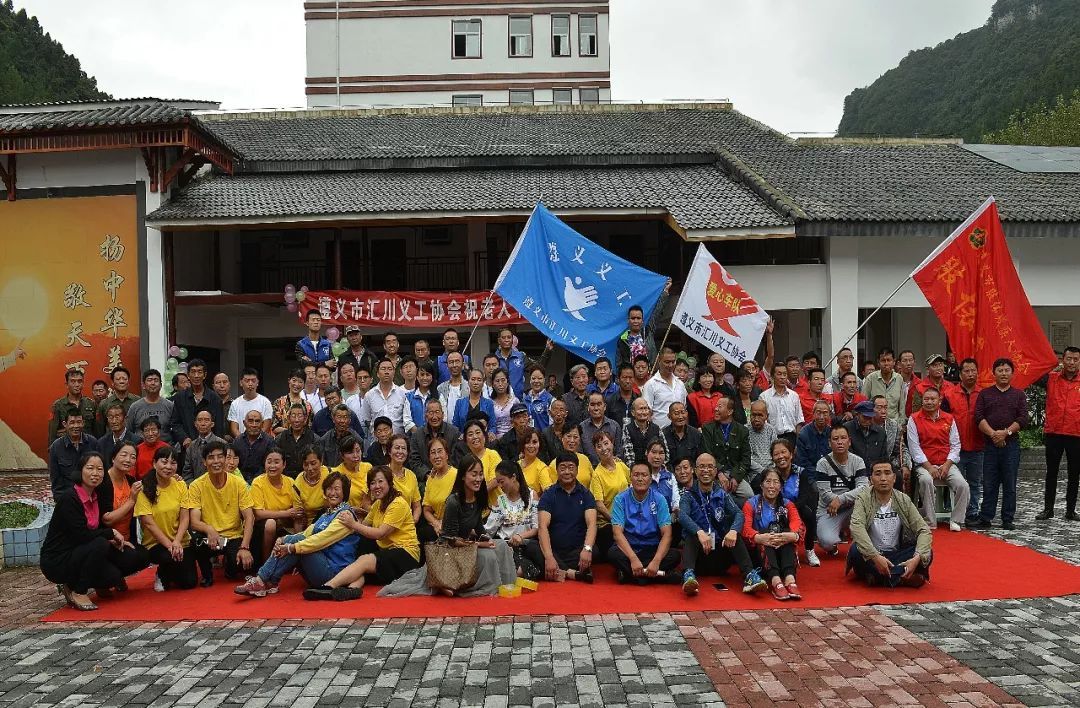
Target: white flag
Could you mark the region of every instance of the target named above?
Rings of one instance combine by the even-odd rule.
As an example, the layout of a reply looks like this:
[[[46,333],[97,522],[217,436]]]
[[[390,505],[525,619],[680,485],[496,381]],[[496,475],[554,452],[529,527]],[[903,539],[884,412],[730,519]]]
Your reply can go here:
[[[725,359],[740,365],[755,355],[770,317],[710,254],[704,245],[700,244],[671,322],[706,347],[723,355]]]

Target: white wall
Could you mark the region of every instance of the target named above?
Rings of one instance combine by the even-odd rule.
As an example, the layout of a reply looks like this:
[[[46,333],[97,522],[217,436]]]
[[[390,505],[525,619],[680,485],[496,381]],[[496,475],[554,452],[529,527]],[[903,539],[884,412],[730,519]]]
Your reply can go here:
[[[17,185],[19,189],[26,189],[50,187],[81,187],[134,184],[137,179],[145,179],[146,171],[140,154],[135,150],[102,150],[98,151],[29,154],[18,156],[17,171]]]
[[[345,93],[339,96],[326,94],[308,96],[308,108],[345,107],[429,106],[452,106],[454,95],[481,95],[484,106],[504,106],[509,104],[509,91],[504,89],[496,90],[485,90],[464,89],[456,91],[440,91],[392,92],[375,94],[363,93]],[[554,101],[552,89],[534,89],[533,105],[551,105]],[[610,88],[599,89],[599,103],[610,103],[611,98]],[[580,90],[574,87],[572,99],[573,104],[580,104]],[[515,82],[525,89],[530,82],[525,81]]]

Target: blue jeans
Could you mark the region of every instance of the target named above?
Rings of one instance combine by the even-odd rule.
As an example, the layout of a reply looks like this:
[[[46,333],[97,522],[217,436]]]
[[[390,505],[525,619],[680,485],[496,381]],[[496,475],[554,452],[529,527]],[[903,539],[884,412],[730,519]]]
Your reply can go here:
[[[961,451],[958,467],[963,476],[968,483],[970,491],[970,497],[966,514],[968,520],[976,519],[979,515],[982,491],[984,456],[984,450],[977,451]]]
[[[892,574],[885,575],[880,572],[874,563],[864,558],[853,542],[848,552],[848,564],[854,570],[858,577],[868,581],[872,579],[875,582],[888,587],[897,587],[901,582],[904,569],[900,564],[908,561],[916,555],[916,549],[914,545],[899,548],[893,551],[881,554],[893,564]],[[921,573],[924,577],[929,578],[929,568],[933,560],[924,567],[920,565],[916,572]]]
[[[314,553],[301,555],[293,554],[278,558],[271,554],[267,560],[259,570],[257,575],[267,584],[276,584],[299,564],[301,572],[308,584],[313,587],[324,585],[336,574],[325,554],[319,551]],[[284,537],[283,543],[295,543],[305,538],[300,533]]]
[[[989,442],[984,450],[983,477],[983,497],[980,514],[981,520],[990,521],[996,516],[999,488],[1003,488],[1002,494],[1001,517],[1003,523],[1010,523],[1014,520],[1016,508],[1016,492],[1020,453],[1019,441],[1013,436],[1006,446],[1000,448]]]

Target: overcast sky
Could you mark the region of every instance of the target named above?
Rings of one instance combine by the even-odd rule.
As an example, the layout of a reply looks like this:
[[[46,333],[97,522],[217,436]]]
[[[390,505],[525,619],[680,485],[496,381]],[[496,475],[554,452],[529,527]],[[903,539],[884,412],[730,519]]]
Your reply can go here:
[[[638,0],[611,0],[613,97],[617,100],[732,99],[737,109],[786,133],[834,132],[842,114],[844,98],[852,89],[867,85],[913,49],[930,46],[985,23],[994,0]],[[14,0],[16,6],[38,16],[45,30],[79,58],[85,71],[98,79],[100,88],[118,97],[151,96],[218,100],[227,108],[295,107],[304,105],[305,54],[302,0],[184,0],[180,3],[139,0]]]

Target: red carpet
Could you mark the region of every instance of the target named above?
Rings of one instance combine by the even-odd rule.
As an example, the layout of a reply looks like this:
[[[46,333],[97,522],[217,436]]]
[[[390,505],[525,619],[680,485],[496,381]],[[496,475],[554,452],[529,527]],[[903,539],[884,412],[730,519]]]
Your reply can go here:
[[[899,604],[988,599],[1046,597],[1080,593],[1080,568],[1024,547],[1016,546],[977,533],[940,530],[934,535],[935,555],[931,582],[918,590],[869,588],[851,578],[843,578],[844,556],[824,559],[821,568],[801,567],[798,579],[803,601],[780,603],[764,592],[749,597],[741,592],[741,581],[732,574],[717,578],[701,578],[702,593],[693,599],[684,596],[679,585],[640,587],[615,585],[613,571],[606,565],[597,569],[597,583],[591,586],[578,583],[541,583],[538,593],[524,592],[519,598],[475,598],[417,597],[390,599],[376,598],[377,587],[366,587],[364,599],[351,602],[307,602],[300,595],[304,583],[298,575],[285,578],[280,594],[259,599],[233,595],[234,584],[219,575],[213,588],[157,593],[152,591],[153,571],[149,569],[129,581],[130,592],[99,601],[99,611],[83,613],[66,607],[43,618],[49,622],[310,619],[425,617],[478,617],[672,612],[757,609],[784,607],[826,608],[881,604]],[[712,587],[718,581],[732,589],[719,592]]]

